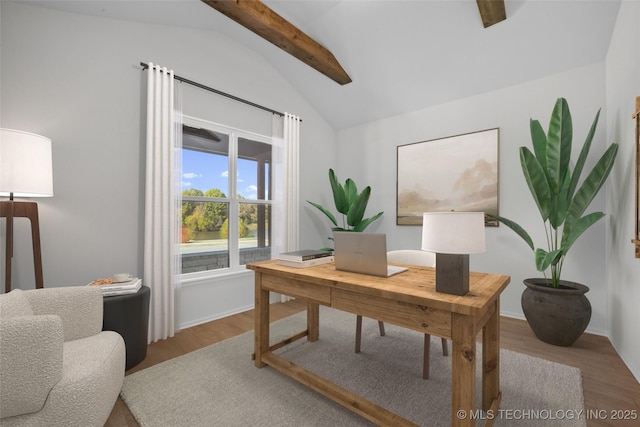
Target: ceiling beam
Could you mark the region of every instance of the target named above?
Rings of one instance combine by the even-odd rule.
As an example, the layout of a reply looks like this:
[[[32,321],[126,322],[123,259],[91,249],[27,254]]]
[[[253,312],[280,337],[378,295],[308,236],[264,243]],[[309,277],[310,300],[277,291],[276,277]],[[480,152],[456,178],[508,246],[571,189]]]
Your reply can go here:
[[[203,2],[272,43],[333,80],[342,85],[350,83],[351,79],[336,59],[332,53],[260,1],[254,0],[202,0]]]
[[[483,24],[485,29],[486,28],[506,19],[506,15],[505,6],[504,0],[476,0]]]

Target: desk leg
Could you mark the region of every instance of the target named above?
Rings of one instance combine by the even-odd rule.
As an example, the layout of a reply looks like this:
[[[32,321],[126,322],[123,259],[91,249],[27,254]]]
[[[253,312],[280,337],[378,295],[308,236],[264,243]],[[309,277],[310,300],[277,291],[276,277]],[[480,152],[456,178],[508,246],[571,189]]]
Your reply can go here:
[[[488,320],[483,329],[483,369],[482,392],[482,409],[486,411],[490,409],[497,411],[500,399],[499,371],[500,361],[500,330],[499,315],[500,311],[499,300],[495,302],[495,310]]]
[[[255,354],[254,365],[259,368],[266,366],[262,359],[263,353],[269,352],[269,343],[270,339],[269,334],[269,290],[262,290],[262,273],[255,272],[255,298],[254,321],[254,352]]]
[[[475,411],[476,357],[476,347],[474,325],[472,317],[452,312],[452,401],[451,426],[474,426],[475,422],[471,411]]]
[[[313,342],[317,341],[319,338],[319,304],[314,302],[308,301],[307,306],[307,325],[308,335],[307,340]]]

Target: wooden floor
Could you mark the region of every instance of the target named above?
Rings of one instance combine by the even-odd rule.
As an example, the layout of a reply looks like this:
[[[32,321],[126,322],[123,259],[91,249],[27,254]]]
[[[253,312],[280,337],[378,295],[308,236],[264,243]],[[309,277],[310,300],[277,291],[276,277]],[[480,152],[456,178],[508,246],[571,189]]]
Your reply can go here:
[[[584,334],[572,347],[558,347],[543,343],[536,338],[525,321],[501,317],[501,347],[518,352],[580,368],[582,372],[585,404],[586,410],[591,412],[586,424],[590,427],[619,426],[640,426],[640,385],[619,357],[606,337],[588,334]],[[149,346],[146,359],[140,364],[126,372],[129,374],[253,329],[253,310],[180,331],[174,338],[154,343]],[[139,426],[122,400],[118,399],[105,427]],[[304,309],[306,305],[296,300],[285,303],[272,304],[271,309],[271,322],[292,315]],[[613,420],[616,417],[635,416],[635,420]]]

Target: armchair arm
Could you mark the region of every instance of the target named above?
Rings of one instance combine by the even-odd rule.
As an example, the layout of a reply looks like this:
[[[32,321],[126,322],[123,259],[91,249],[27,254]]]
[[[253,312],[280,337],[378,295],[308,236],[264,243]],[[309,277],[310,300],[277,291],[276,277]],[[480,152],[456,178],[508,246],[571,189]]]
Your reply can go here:
[[[83,338],[97,334],[102,331],[103,321],[103,298],[101,289],[84,286],[76,286],[72,287],[47,288],[23,291],[28,299],[35,315],[53,314],[61,316],[64,334],[64,341],[68,341]]]
[[[5,318],[0,319],[0,385],[0,418],[35,412],[39,411],[43,406],[53,386],[59,382],[62,377],[63,357],[63,331],[62,322],[59,316],[51,315],[41,316],[24,316]]]

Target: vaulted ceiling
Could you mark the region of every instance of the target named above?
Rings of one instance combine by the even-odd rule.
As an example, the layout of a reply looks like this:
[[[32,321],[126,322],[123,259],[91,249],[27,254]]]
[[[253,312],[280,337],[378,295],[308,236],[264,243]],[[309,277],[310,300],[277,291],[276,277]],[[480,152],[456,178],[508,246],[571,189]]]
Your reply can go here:
[[[259,53],[283,75],[334,128],[340,129],[506,87],[604,60],[621,0],[505,0],[506,19],[485,29],[475,0],[429,0],[417,1],[389,0],[367,1],[339,0],[264,0],[265,4],[331,52],[353,81],[344,85],[339,84],[199,0],[110,1],[20,0],[25,3],[73,12],[110,18],[195,28],[221,32]]]

